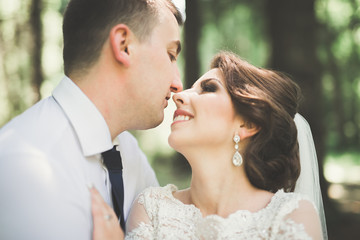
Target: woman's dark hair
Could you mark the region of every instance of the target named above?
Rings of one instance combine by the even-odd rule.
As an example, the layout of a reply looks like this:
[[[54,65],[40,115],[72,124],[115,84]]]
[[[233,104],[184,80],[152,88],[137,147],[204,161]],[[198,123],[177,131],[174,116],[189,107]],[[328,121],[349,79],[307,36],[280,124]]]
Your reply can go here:
[[[135,34],[140,41],[145,40],[151,33],[153,29],[159,22],[160,8],[168,8],[174,15],[179,25],[182,25],[183,22],[181,14],[175,6],[170,0],[77,0],[70,0],[68,5],[64,14],[63,27],[63,35],[64,43],[63,54],[65,75],[68,75],[73,72],[85,70],[98,60],[103,46],[110,33],[111,28],[120,23],[126,24]]]
[[[252,124],[258,127],[259,131],[251,138],[243,155],[245,172],[252,185],[258,188],[273,192],[283,188],[286,191],[294,191],[296,181],[300,173],[299,149],[297,139],[297,131],[295,123],[293,119],[298,110],[298,106],[301,94],[300,89],[297,84],[284,74],[269,70],[256,67],[243,60],[234,54],[227,52],[222,52],[215,56],[211,64],[211,68],[219,68],[223,75],[225,80],[227,89],[230,95],[237,113],[242,116],[247,124]]]

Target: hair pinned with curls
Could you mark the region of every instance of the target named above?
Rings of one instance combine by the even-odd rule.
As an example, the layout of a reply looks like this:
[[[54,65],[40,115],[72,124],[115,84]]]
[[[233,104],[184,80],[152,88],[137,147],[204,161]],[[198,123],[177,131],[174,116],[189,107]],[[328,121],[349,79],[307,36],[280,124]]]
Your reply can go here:
[[[298,107],[301,94],[300,89],[297,84],[284,74],[274,71],[256,67],[243,60],[239,57],[232,53],[226,52],[221,52],[212,59],[211,68],[218,68],[222,73],[225,80],[227,90],[231,97],[232,101],[237,113],[244,118],[247,123],[255,124],[259,129],[258,133],[251,137],[244,154],[244,166],[246,174],[252,185],[258,188],[273,192],[282,189],[288,192],[294,190],[296,181],[300,173],[300,168],[299,149],[297,139],[297,130],[293,119],[298,110]]]

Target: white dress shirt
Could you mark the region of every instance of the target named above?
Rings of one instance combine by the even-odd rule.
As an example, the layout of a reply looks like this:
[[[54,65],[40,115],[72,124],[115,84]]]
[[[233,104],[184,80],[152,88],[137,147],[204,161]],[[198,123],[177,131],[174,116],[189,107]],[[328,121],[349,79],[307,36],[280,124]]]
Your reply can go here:
[[[25,239],[48,240],[52,239],[71,240],[92,239],[92,227],[91,202],[88,185],[93,183],[108,204],[112,205],[111,196],[111,187],[107,171],[102,163],[101,152],[111,149],[113,145],[108,127],[103,117],[95,106],[79,88],[69,78],[64,77],[51,96],[39,102],[19,116],[15,118],[0,130],[0,239]],[[139,148],[136,140],[129,132],[124,132],[116,138],[123,162],[123,174],[125,194],[124,203],[124,214],[126,219],[133,200],[145,187],[158,185],[155,175],[145,156]]]

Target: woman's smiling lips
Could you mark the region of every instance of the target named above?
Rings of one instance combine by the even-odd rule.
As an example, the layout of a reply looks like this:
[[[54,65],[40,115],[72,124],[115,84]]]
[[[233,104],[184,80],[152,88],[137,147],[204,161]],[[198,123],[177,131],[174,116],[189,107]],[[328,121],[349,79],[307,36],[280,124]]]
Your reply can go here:
[[[175,124],[175,123],[187,121],[193,118],[194,116],[190,113],[182,109],[177,109],[174,113],[173,119],[173,123],[171,125]]]

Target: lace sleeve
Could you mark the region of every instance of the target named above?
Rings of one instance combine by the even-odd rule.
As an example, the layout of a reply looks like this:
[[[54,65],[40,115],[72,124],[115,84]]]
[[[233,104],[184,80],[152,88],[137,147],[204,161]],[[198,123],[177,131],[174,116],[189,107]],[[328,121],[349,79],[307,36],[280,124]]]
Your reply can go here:
[[[280,239],[283,240],[287,239],[300,240],[318,240],[323,239],[321,231],[321,226],[319,216],[312,202],[303,199],[292,203],[287,206],[288,212],[285,216],[281,222],[278,227],[277,235],[276,239]]]
[[[135,200],[126,224],[126,235],[125,239],[129,240],[132,239],[137,240],[154,239],[153,234],[153,227],[151,221],[151,216],[149,216],[147,211],[146,210],[145,198],[144,193],[141,193],[136,200]]]

